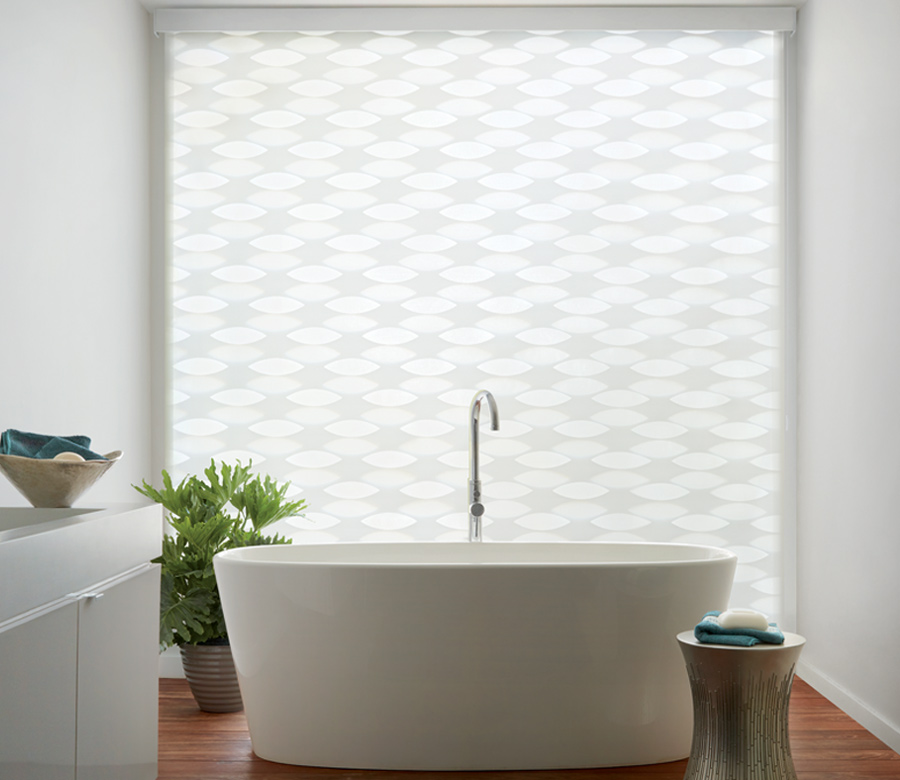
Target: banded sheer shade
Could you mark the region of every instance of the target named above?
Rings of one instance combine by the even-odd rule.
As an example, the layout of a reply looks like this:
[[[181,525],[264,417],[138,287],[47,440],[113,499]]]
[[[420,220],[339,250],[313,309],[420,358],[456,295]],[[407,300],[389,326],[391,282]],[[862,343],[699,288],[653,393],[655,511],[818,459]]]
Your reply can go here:
[[[631,540],[704,543],[730,548],[741,558],[731,603],[779,612],[782,412],[782,253],[780,245],[780,34],[765,32],[488,32],[184,33],[167,37],[171,147],[172,466],[176,474],[201,472],[211,458],[246,461],[301,490],[312,510],[287,530],[298,540],[463,540],[466,526],[467,406],[477,388],[488,388],[498,400],[502,428],[481,433],[487,540]]]

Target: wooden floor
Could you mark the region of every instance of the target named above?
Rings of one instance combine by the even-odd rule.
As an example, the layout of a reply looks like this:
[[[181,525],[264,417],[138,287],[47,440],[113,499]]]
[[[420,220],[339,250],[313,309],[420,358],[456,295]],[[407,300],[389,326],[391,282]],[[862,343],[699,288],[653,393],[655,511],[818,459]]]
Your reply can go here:
[[[682,780],[687,761],[628,768],[522,772],[407,772],[322,769],[278,764],[259,759],[253,754],[244,714],[208,714],[198,710],[184,680],[162,679],[160,685],[159,780],[290,780],[385,780],[390,777],[405,780],[585,780],[596,778],[607,780]],[[791,698],[790,719],[792,753],[799,780],[900,780],[900,757],[801,680],[795,679]]]

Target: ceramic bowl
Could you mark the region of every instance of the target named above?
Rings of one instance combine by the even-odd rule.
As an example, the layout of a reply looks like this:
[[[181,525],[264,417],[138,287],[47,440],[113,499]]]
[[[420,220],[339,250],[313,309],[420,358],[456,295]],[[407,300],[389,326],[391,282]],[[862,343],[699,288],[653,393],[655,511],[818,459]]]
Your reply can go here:
[[[0,455],[0,470],[20,493],[35,507],[50,508],[68,508],[104,474],[123,455],[120,449],[103,455],[106,460],[89,460],[77,462],[49,459],[40,459],[11,455]]]

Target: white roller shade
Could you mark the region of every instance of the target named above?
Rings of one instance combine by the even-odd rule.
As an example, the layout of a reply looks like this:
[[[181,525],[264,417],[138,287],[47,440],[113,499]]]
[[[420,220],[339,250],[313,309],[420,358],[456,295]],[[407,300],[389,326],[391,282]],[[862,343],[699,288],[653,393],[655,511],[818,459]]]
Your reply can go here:
[[[300,540],[464,539],[467,407],[476,388],[489,388],[499,401],[501,431],[481,435],[487,539],[701,541],[734,549],[741,559],[733,603],[778,614],[780,593],[783,385],[781,202],[781,35],[769,31],[497,32],[186,33],[168,36],[171,148],[172,462],[177,472],[199,472],[213,456],[246,460],[303,491],[313,511],[294,526]]]

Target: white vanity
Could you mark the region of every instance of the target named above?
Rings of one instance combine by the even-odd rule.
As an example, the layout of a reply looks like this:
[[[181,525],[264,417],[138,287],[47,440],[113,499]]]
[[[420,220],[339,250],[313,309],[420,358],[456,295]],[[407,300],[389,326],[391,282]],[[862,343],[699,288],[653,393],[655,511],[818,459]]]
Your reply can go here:
[[[148,562],[160,553],[162,530],[161,508],[153,505],[86,509],[0,508],[0,776],[5,780],[154,780],[157,776],[159,566]]]

